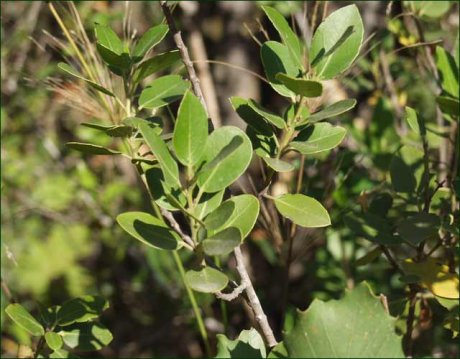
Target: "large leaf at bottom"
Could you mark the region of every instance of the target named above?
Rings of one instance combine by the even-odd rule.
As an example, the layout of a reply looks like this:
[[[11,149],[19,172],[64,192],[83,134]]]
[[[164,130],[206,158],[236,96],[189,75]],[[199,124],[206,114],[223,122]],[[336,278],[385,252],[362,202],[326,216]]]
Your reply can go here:
[[[290,357],[304,358],[404,358],[401,342],[401,337],[395,334],[395,319],[388,315],[378,297],[374,296],[366,283],[362,283],[346,294],[342,299],[325,302],[316,299],[306,311],[298,313],[296,322],[292,330],[285,335],[284,344]]]
[[[218,345],[217,343],[218,350],[216,358],[266,358],[266,350],[264,342],[259,333],[253,327],[249,330],[243,330],[236,340],[229,340],[224,334],[217,334]]]
[[[123,229],[135,238],[147,245],[158,249],[173,250],[180,248],[180,239],[177,234],[165,225],[163,221],[147,213],[141,212],[126,212],[117,216],[117,221]]]

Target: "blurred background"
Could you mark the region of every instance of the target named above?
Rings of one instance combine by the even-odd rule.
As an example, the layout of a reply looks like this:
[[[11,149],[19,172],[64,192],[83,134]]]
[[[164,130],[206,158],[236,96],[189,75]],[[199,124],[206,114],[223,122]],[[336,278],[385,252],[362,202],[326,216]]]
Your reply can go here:
[[[11,300],[18,301],[34,313],[40,303],[46,306],[58,304],[78,295],[97,294],[106,297],[111,304],[101,320],[113,333],[114,341],[102,351],[81,356],[128,357],[203,356],[203,348],[190,305],[172,257],[169,253],[143,247],[120,229],[113,219],[123,211],[148,209],[149,201],[130,161],[110,156],[86,156],[65,147],[65,143],[74,140],[103,143],[108,140],[78,123],[88,121],[89,115],[76,106],[70,106],[62,92],[53,91],[53,83],[65,77],[56,65],[66,54],[59,47],[63,35],[46,2],[1,1],[1,206],[2,356],[14,357],[19,350],[18,345],[30,346],[30,337],[3,315],[3,308]],[[413,106],[427,122],[448,133],[452,128],[440,122],[434,95],[440,91],[430,73],[430,59],[425,56],[425,46],[411,46],[420,42],[439,44],[451,51],[458,42],[458,2],[452,2],[435,13],[421,19],[425,33],[420,34],[410,17],[400,15],[407,11],[403,2],[365,1],[357,3],[363,17],[366,41],[356,65],[339,80],[326,82],[325,103],[350,97],[359,100],[356,109],[339,118],[349,135],[339,149],[306,160],[303,191],[320,199],[330,211],[333,225],[325,231],[304,232],[294,243],[294,257],[289,277],[290,291],[285,322],[282,318],[283,260],[286,250],[284,243],[272,243],[263,229],[256,227],[245,246],[255,287],[277,334],[291,326],[295,308],[306,309],[314,298],[325,300],[339,297],[356,283],[367,279],[376,292],[387,294],[393,316],[398,316],[403,329],[405,310],[398,307],[404,295],[404,285],[382,256],[364,264],[357,262],[371,247],[371,243],[352,234],[343,221],[343,214],[366,203],[366,194],[388,179],[389,158],[401,143],[400,134],[407,130],[401,115],[405,105]],[[259,42],[277,36],[257,4],[271,4],[294,23],[298,33],[306,39],[311,38],[313,29],[305,26],[305,9],[308,23],[317,26],[325,15],[351,2],[274,2],[225,1],[212,3],[189,1],[177,3],[174,16],[194,59],[206,94],[213,85],[216,98],[210,99],[212,116],[222,124],[245,125],[232,110],[228,98],[234,96],[256,99],[267,108],[281,112],[288,104],[253,73],[264,76],[259,56]],[[121,37],[126,20],[139,35],[163,19],[159,4],[154,2],[92,1],[75,3],[86,30],[93,41],[93,23],[109,24]],[[240,299],[228,304],[228,325],[214,296],[197,294],[211,339],[215,344],[215,334],[225,332],[230,337],[251,326],[250,311]],[[415,353],[420,356],[456,357],[459,350],[451,334],[436,322],[437,316],[432,314],[417,334]],[[445,160],[450,154],[438,136],[429,141]],[[286,174],[278,178],[276,186],[289,186],[293,179]],[[65,3],[56,3],[65,20],[69,15]],[[159,51],[175,47],[169,36]],[[445,309],[433,303],[428,309],[436,314]],[[63,86],[73,86],[68,82],[58,82]],[[257,165],[252,172],[257,179]],[[179,65],[174,71],[184,71]]]

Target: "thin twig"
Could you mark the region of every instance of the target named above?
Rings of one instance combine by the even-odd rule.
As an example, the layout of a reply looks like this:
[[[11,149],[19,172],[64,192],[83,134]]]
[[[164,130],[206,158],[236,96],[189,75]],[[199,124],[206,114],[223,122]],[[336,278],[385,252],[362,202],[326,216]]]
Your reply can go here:
[[[195,246],[195,245],[191,237],[185,233],[183,232],[175,218],[173,217],[172,213],[162,208],[160,210],[163,217],[167,219],[171,227],[179,234],[183,241],[192,247],[192,250]]]
[[[232,292],[228,293],[223,293],[219,291],[220,292],[215,293],[216,297],[223,300],[227,301],[231,301],[235,299],[247,288],[248,284],[248,283],[242,280],[241,284],[235,288],[234,288]]]
[[[236,268],[241,278],[242,282],[247,284],[247,287],[245,289],[250,305],[254,313],[256,321],[257,321],[261,328],[266,340],[269,347],[273,347],[278,344],[275,338],[272,330],[268,322],[267,316],[265,314],[249,277],[248,273],[244,264],[244,259],[240,247],[236,247],[234,250],[236,261]]]

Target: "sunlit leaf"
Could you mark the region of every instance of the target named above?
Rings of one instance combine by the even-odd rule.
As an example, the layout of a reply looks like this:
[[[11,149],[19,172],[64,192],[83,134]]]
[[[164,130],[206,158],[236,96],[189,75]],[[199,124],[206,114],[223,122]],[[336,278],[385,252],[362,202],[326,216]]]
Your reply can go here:
[[[285,217],[289,219],[294,223],[300,226],[308,228],[321,227],[329,226],[331,222],[329,215],[326,209],[315,199],[302,194],[286,194],[274,199],[276,208]]]

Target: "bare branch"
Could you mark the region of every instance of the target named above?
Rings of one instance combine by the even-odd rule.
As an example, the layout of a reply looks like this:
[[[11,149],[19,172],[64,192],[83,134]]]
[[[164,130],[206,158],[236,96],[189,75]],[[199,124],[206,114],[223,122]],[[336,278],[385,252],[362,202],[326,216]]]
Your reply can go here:
[[[225,293],[219,292],[215,293],[217,298],[227,301],[231,301],[235,299],[247,288],[248,284],[247,282],[242,280],[241,284],[238,287],[234,288],[232,292],[230,293]]]
[[[161,213],[163,217],[167,219],[170,225],[180,236],[184,242],[190,246],[192,250],[195,246],[195,245],[191,237],[183,232],[175,218],[173,217],[172,213],[162,208],[161,209]]]

